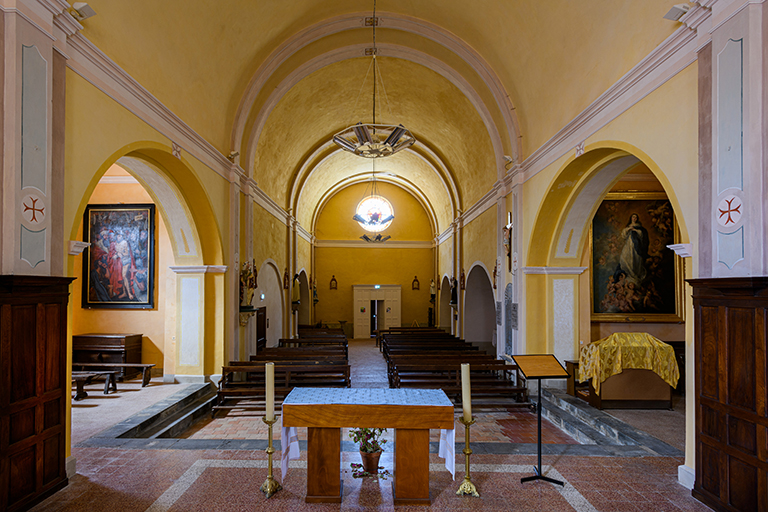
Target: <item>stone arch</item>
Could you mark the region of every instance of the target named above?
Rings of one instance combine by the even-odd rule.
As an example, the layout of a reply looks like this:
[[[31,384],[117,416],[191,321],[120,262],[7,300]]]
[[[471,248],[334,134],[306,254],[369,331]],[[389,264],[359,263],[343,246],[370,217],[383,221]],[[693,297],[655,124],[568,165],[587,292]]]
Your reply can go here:
[[[463,322],[463,337],[466,341],[478,346],[480,350],[484,350],[490,354],[495,354],[497,350],[496,343],[496,319],[495,298],[491,276],[485,267],[481,262],[477,262],[471,266],[467,276],[464,293],[464,308],[462,312]]]
[[[509,96],[490,65],[471,47],[443,28],[424,20],[398,14],[382,12],[380,16],[386,27],[418,35],[436,42],[463,60],[472,71],[477,74],[495,102],[490,108],[497,109],[506,132],[504,142],[490,115],[489,109],[460,73],[434,57],[410,48],[384,44],[378,45],[393,56],[409,59],[433,69],[453,82],[475,103],[479,113],[486,120],[496,153],[498,168],[503,169],[503,145],[509,147],[515,161],[519,161],[521,150],[519,123]],[[257,143],[261,122],[258,117],[268,113],[281,96],[305,75],[320,67],[348,58],[364,55],[365,44],[335,49],[300,66],[290,74],[287,80],[273,91],[251,126],[249,124],[251,113],[269,78],[292,56],[304,48],[323,37],[342,31],[359,29],[361,20],[368,14],[352,13],[322,21],[299,32],[281,44],[254,74],[238,106],[232,132],[232,145],[234,150],[242,152],[243,138],[249,127],[251,133],[244,156],[250,160]],[[248,174],[252,176],[252,163],[247,163],[245,167]]]
[[[212,312],[225,307],[225,267],[220,233],[207,193],[189,166],[181,159],[174,157],[171,148],[157,143],[144,141],[131,144],[117,150],[95,171],[70,222],[70,239],[76,239],[84,210],[104,173],[113,165],[118,165],[135,178],[157,206],[158,222],[162,221],[168,230],[173,256],[170,267],[156,271],[156,280],[163,280],[166,287],[165,297],[158,297],[158,302],[165,301],[164,325],[163,368],[165,380],[204,381],[215,375],[220,368],[211,355],[225,348],[225,329],[233,330],[235,326],[213,321]],[[69,275],[74,275],[74,258],[70,258],[68,265]],[[196,300],[176,300],[180,297],[195,297]],[[191,324],[195,329],[184,328]]]

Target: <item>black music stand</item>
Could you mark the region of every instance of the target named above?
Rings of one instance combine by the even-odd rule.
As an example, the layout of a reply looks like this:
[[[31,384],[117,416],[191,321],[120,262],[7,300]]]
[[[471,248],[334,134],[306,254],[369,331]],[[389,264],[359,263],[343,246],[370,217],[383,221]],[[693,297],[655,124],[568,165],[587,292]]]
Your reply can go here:
[[[556,358],[554,355],[548,354],[544,355],[521,355],[511,356],[526,379],[536,379],[538,382],[538,398],[537,403],[538,425],[538,467],[534,466],[534,476],[521,478],[521,483],[536,480],[542,480],[563,486],[564,482],[545,476],[541,473],[542,461],[542,445],[541,422],[542,405],[541,384],[541,379],[568,378],[569,374]]]

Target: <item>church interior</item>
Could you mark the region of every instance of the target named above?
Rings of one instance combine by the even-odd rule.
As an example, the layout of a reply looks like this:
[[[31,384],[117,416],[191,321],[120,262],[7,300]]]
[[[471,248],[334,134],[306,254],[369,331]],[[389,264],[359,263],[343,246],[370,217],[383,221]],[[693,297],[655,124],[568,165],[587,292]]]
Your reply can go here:
[[[457,0],[127,1],[2,0],[2,22],[2,254],[0,279],[0,510],[70,511],[115,508],[128,511],[223,510],[631,510],[768,510],[768,180],[768,5],[762,0],[583,0]],[[387,427],[380,474],[355,472],[359,455],[350,428]],[[379,392],[393,398],[385,415],[364,401]],[[157,426],[173,407],[185,415],[171,426]],[[341,420],[354,407],[360,426]],[[440,387],[441,407],[426,392]]]

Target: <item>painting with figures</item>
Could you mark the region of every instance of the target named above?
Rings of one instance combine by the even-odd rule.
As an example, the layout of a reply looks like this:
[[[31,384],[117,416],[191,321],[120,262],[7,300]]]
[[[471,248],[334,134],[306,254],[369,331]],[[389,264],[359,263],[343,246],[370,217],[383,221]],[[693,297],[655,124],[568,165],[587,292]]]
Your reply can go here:
[[[83,283],[82,304],[83,308],[127,308],[150,309],[154,307],[154,280],[155,242],[154,238],[155,208],[154,204],[123,204],[119,205],[87,205],[83,222],[84,240],[90,244],[83,258]]]
[[[671,203],[663,194],[651,193],[635,193],[631,194],[609,194],[599,207],[593,219],[592,228],[592,286],[593,320],[614,321],[681,321],[681,278],[680,270],[673,251],[666,246],[674,243],[676,227]]]

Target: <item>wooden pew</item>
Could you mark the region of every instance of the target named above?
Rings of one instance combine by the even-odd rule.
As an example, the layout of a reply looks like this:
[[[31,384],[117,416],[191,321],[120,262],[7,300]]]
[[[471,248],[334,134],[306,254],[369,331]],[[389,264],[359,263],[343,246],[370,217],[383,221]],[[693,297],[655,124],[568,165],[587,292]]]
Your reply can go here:
[[[264,406],[260,404],[253,404],[253,400],[263,400],[265,396],[265,362],[238,362],[238,365],[222,366],[222,376],[218,386],[216,402],[212,409],[212,418],[218,410],[244,409],[249,410],[262,410]],[[289,364],[275,363],[275,396],[280,399],[287,395],[296,386],[320,387],[351,387],[349,364],[327,363],[303,364]],[[245,380],[236,380],[237,375],[243,376]],[[240,401],[249,401],[252,403],[244,404]]]

